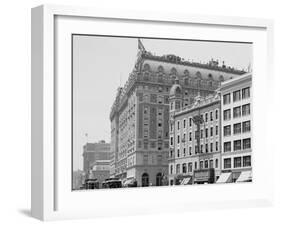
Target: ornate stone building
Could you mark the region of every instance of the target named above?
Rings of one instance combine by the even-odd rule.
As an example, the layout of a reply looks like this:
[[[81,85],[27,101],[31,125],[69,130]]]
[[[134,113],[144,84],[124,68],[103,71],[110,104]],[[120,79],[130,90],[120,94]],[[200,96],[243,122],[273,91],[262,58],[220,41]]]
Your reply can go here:
[[[221,126],[220,113],[220,95],[216,93],[210,95],[206,97],[202,97],[198,95],[193,103],[187,106],[182,105],[184,98],[183,89],[178,83],[172,86],[170,94],[170,143],[169,166],[169,184],[174,185],[200,183],[214,183],[217,178],[219,178],[221,171],[221,155],[220,140],[221,136],[220,131]]]
[[[118,177],[122,179],[137,179],[138,186],[161,185],[168,179],[168,160],[170,151],[169,136],[169,121],[170,117],[169,106],[169,96],[172,85],[178,80],[182,88],[184,98],[182,104],[186,106],[192,103],[199,92],[203,97],[213,93],[220,86],[220,82],[241,75],[245,71],[239,71],[224,65],[220,66],[218,62],[213,60],[206,64],[197,63],[186,61],[178,56],[172,55],[156,56],[147,51],[138,39],[139,49],[136,64],[127,81],[124,87],[118,89],[117,94],[110,113],[111,127],[111,177]]]

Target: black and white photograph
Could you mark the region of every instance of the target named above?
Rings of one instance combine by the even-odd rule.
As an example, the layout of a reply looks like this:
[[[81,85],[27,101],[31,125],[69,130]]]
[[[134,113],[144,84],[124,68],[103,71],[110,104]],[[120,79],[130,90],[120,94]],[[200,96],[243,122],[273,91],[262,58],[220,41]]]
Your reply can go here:
[[[79,190],[168,186],[186,186],[211,184],[240,183],[252,182],[254,152],[252,148],[252,114],[252,84],[253,42],[233,42],[217,40],[172,39],[147,37],[127,37],[85,34],[72,34],[72,177],[72,191]]]

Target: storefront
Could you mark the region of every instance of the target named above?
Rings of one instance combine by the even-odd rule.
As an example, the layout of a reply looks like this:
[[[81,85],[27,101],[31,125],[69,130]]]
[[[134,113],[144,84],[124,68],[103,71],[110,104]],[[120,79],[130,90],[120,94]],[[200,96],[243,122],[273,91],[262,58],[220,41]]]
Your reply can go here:
[[[206,169],[194,170],[194,184],[200,184],[211,183],[215,183],[215,172],[213,168],[209,168],[211,169]]]

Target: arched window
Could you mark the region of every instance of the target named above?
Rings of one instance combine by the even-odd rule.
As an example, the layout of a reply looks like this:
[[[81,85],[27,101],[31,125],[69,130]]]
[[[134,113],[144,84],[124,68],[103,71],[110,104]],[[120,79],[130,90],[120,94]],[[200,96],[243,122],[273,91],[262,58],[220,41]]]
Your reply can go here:
[[[176,87],[175,94],[181,94],[181,90],[180,87]]]
[[[177,71],[176,68],[173,67],[171,70],[171,74],[173,75],[177,75]]]
[[[219,77],[219,81],[222,82],[224,81],[224,78],[221,74]]]
[[[163,185],[162,180],[162,173],[158,173],[156,176],[156,186],[162,186]]]
[[[187,76],[185,77],[189,76],[189,72],[186,68],[186,70],[184,70],[184,76]]]
[[[145,187],[149,186],[149,175],[147,173],[143,173],[142,178],[142,187]]]
[[[158,72],[159,72],[163,73],[164,71],[164,69],[162,65],[158,66],[158,70],[157,68]]]
[[[202,79],[202,76],[200,72],[198,70],[196,73],[196,78],[201,79]]]
[[[210,72],[208,75],[208,79],[213,80],[213,76]]]
[[[143,70],[146,71],[150,71],[150,65],[146,63],[145,65],[144,63]]]

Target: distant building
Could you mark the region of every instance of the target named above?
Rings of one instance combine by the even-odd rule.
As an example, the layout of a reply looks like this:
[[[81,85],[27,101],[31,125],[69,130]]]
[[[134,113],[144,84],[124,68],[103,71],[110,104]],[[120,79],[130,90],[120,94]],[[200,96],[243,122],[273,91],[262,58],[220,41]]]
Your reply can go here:
[[[96,160],[91,166],[90,174],[89,175],[89,179],[95,179],[101,184],[104,180],[109,178],[110,176],[110,160]]]
[[[177,82],[173,85],[170,92],[170,141],[169,164],[169,184],[172,185],[199,183],[214,183],[220,174],[221,164],[220,131],[220,96],[217,94],[212,94],[206,97],[197,96],[192,104],[184,106],[184,90]]]
[[[223,172],[218,182],[224,183],[225,182],[233,182],[252,181],[252,114],[252,89],[252,74],[248,73],[239,77],[222,83],[220,90],[222,98],[221,97],[222,131],[222,172]]]
[[[92,166],[99,160],[110,160],[110,144],[105,142],[106,141],[101,141],[97,143],[86,143],[83,147],[83,169],[85,173],[89,173],[89,170],[90,172]]]
[[[138,186],[163,185],[163,179],[168,177],[168,159],[170,150],[169,137],[169,122],[170,118],[169,107],[169,95],[172,86],[177,79],[182,87],[183,100],[181,105],[186,106],[194,102],[194,98],[200,93],[200,96],[205,97],[215,92],[219,87],[221,82],[229,79],[238,77],[246,72],[222,65],[219,65],[218,61],[211,60],[208,64],[204,64],[186,61],[180,57],[173,55],[156,56],[145,50],[144,45],[139,41],[139,48],[138,57],[135,66],[124,87],[118,89],[117,94],[110,113],[111,129],[111,165],[110,173],[112,177],[118,177],[125,180],[136,179]]]

